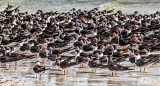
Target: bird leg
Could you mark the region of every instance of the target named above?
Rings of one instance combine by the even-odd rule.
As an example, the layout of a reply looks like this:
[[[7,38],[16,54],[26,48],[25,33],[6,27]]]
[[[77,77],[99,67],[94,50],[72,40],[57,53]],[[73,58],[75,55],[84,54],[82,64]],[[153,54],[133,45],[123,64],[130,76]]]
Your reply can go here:
[[[37,78],[37,73],[36,75],[36,80]]]
[[[141,66],[140,68],[140,73],[141,71]]]
[[[96,73],[96,67],[94,70],[94,73]]]
[[[42,79],[42,74],[40,73],[39,81],[40,80]]]
[[[112,70],[112,76],[113,78],[113,74],[114,74]]]
[[[17,62],[15,62],[15,71],[17,68]]]
[[[38,80],[37,74],[36,75],[36,84]]]
[[[144,68],[144,73],[145,71],[145,66]]]
[[[64,75],[66,75],[66,72],[64,68]]]
[[[67,68],[67,73],[65,74],[68,74],[68,70]]]

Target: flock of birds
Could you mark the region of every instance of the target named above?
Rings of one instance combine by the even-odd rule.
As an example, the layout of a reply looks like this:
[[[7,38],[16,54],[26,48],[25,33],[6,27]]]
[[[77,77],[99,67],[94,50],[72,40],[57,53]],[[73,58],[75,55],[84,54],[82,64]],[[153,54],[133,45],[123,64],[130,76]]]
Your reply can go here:
[[[89,10],[77,10],[74,8],[67,12],[60,13],[51,11],[52,12],[43,12],[42,10],[38,10],[35,14],[28,14],[28,12],[21,13],[19,10],[19,6],[13,10],[14,6],[8,4],[4,11],[0,12],[0,60],[2,63],[15,61],[27,58],[33,58],[35,57],[46,58],[53,61],[53,66],[58,66],[64,70],[64,74],[66,74],[65,69],[76,65],[80,65],[80,67],[83,67],[83,64],[88,64],[89,68],[93,68],[92,73],[96,72],[96,68],[104,68],[108,69],[112,71],[117,70],[117,71],[126,70],[132,70],[131,67],[123,66],[119,63],[127,61],[139,67],[145,66],[151,64],[157,64],[160,60],[160,55],[152,53],[160,50],[160,12],[158,11],[153,14],[140,14],[136,11],[132,14],[124,14],[120,11],[114,12],[114,9],[107,11],[106,10],[100,11],[96,8]],[[48,69],[41,65],[38,61],[33,69],[35,73],[43,72]],[[24,52],[28,51],[33,53],[37,55],[25,55],[19,52]],[[14,47],[9,45],[14,42]],[[18,52],[15,50],[18,49]],[[112,76],[114,75],[112,72]]]

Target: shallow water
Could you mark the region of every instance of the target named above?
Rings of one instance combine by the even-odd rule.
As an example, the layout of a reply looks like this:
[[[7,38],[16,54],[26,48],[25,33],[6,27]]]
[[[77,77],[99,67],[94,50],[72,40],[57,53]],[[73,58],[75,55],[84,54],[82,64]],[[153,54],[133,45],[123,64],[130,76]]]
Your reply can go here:
[[[55,11],[64,12],[68,11],[73,8],[79,9],[88,10],[98,7],[101,10],[107,10],[112,9],[114,8],[117,12],[117,10],[121,10],[125,13],[132,13],[137,10],[138,11],[143,14],[148,13],[153,13],[160,10],[160,5],[159,0],[156,0],[159,2],[154,3],[150,3],[148,2],[149,0],[116,0],[1,0],[0,3],[0,11],[4,10],[4,9],[7,5],[7,3],[9,3],[15,6],[21,6],[20,9],[22,12],[29,11],[29,13],[34,13],[38,10],[40,9],[46,12],[51,11]],[[130,2],[125,2],[128,1]]]
[[[2,68],[4,64],[1,63],[1,65],[0,72],[1,70],[0,77],[0,85],[5,86],[98,86],[96,85],[103,86],[159,86],[160,76],[160,68],[159,70],[160,64],[156,64],[149,67],[146,67],[146,72],[139,72],[139,68],[137,67],[131,67],[136,70],[132,70],[128,71],[114,72],[117,73],[115,77],[111,77],[111,71],[110,71],[107,69],[97,69],[97,71],[95,74],[91,73],[92,69],[87,67],[87,66],[84,68],[79,68],[79,66],[74,66],[70,68],[68,68],[68,73],[67,75],[63,75],[63,71],[62,71],[56,67],[54,67],[52,66],[50,61],[43,63],[41,64],[50,68],[52,68],[43,74],[41,79],[39,78],[39,74],[35,74],[32,69],[35,64],[35,60],[37,59],[32,59],[30,60],[22,60],[17,62],[7,63],[7,67],[9,68]],[[122,64],[125,65],[133,65],[126,62]]]
[[[36,12],[39,8],[40,9],[46,12],[47,11],[57,11],[61,12],[68,11],[73,8],[82,9],[87,9],[85,10],[91,9],[97,7],[98,7],[102,4],[107,1],[110,1],[108,0],[11,0],[13,1],[7,0],[2,0],[4,1],[0,1],[0,5],[1,3],[2,7],[5,7],[5,4],[9,2],[10,3],[11,3],[16,6],[20,6],[19,5],[21,6],[21,10],[25,11],[29,11],[31,13],[35,13],[35,10]]]
[[[142,14],[149,14],[157,12],[155,11],[160,11],[160,3],[159,2],[155,3],[147,3],[149,2],[141,3],[137,3],[139,2],[133,3],[121,3],[113,1],[111,1],[109,2],[101,5],[98,7],[102,10],[106,10],[113,9],[113,7],[116,11],[119,10],[120,10],[125,13],[129,14],[135,12],[133,11],[137,11]]]

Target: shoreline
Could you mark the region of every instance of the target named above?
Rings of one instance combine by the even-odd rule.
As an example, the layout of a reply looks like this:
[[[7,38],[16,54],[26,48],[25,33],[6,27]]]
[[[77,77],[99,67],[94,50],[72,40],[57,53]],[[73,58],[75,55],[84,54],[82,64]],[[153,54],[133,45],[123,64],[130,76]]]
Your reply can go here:
[[[110,77],[110,74],[111,72],[105,69],[98,70],[96,74],[89,73],[91,72],[91,69],[87,67],[88,68],[80,68],[77,66],[75,66],[71,68],[69,68],[73,70],[69,70],[69,74],[65,76],[58,73],[61,73],[61,71],[58,71],[55,67],[43,74],[42,77],[44,80],[39,80],[38,78],[36,82],[36,75],[32,72],[25,70],[20,71],[12,69],[14,68],[14,62],[13,62],[11,63],[10,64],[10,68],[7,70],[0,68],[0,70],[4,70],[1,72],[5,74],[0,76],[3,77],[5,76],[5,78],[0,78],[1,83],[0,84],[0,85],[11,86],[11,85],[16,86],[25,86],[34,85],[32,86],[39,85],[43,85],[48,86],[52,85],[59,86],[64,86],[62,85],[68,86],[71,84],[81,86],[87,85],[91,85],[95,86],[97,85],[101,86],[106,85],[124,85],[136,86],[134,85],[140,86],[144,85],[146,86],[150,86],[159,85],[159,73],[156,74],[156,71],[158,71],[159,66],[160,68],[160,64],[157,64],[152,66],[148,68],[146,73],[142,73],[138,72],[139,70],[139,68],[135,68],[135,70],[128,72],[130,71],[124,71],[126,72],[120,71],[122,72],[117,72],[118,76],[116,77]],[[29,64],[31,61],[31,63],[35,60],[31,59],[29,61],[25,62],[24,60],[18,61],[17,67],[17,69],[21,68],[20,67],[24,68],[24,65],[23,67],[19,64]],[[13,72],[11,74],[7,73],[7,71]],[[46,65],[50,63],[49,61],[48,63],[42,64],[45,65]],[[124,65],[127,64],[128,66],[128,63],[124,63]],[[75,73],[76,71],[76,74],[73,74]],[[74,73],[73,72],[74,70]],[[136,82],[138,83],[135,83]]]

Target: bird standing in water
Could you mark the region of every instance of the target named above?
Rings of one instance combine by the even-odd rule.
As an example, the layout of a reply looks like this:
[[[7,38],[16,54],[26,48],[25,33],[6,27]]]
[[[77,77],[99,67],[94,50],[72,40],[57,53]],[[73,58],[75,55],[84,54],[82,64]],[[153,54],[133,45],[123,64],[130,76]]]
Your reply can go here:
[[[42,67],[39,61],[37,61],[35,67],[34,66],[33,70],[37,75],[37,73],[40,74],[40,80],[42,75],[46,70],[49,70],[49,68],[45,68],[43,65]],[[37,78],[37,77],[36,76],[36,78]]]

